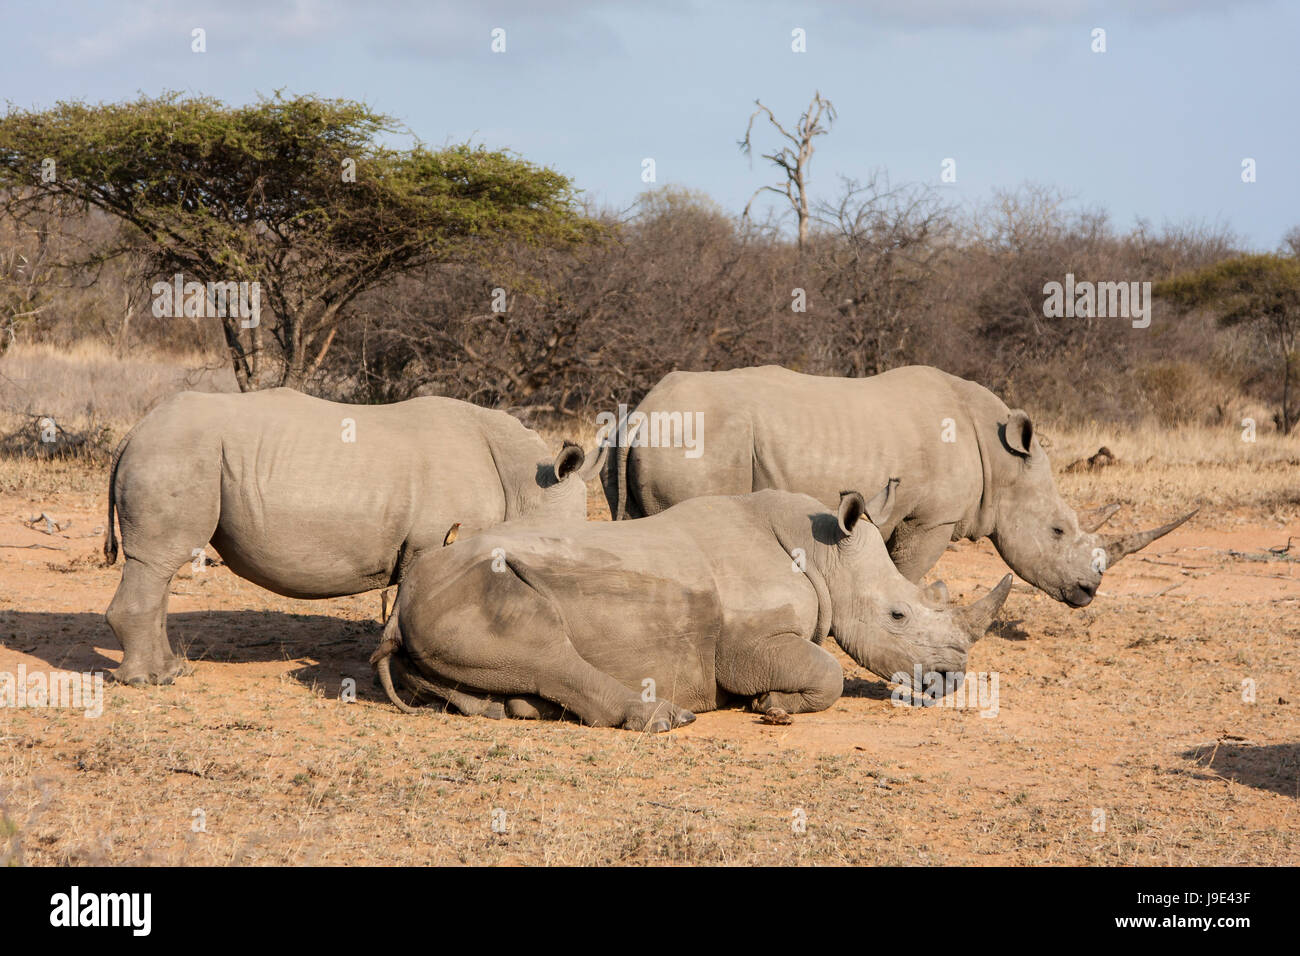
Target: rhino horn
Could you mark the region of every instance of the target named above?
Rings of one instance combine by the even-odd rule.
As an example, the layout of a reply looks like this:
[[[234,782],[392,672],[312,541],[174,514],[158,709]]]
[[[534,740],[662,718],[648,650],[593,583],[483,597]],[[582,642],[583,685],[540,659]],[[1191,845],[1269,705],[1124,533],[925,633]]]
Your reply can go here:
[[[596,454],[586,456],[584,463],[580,468],[578,472],[580,480],[584,483],[589,482],[599,476],[603,469],[610,450],[608,443],[603,441],[598,443],[598,450]]]
[[[1106,567],[1112,566],[1124,557],[1145,547],[1155,540],[1169,533],[1198,513],[1199,508],[1171,522],[1151,530],[1124,535],[1106,535],[1101,537],[1106,554]]]
[[[1089,510],[1078,512],[1077,516],[1078,524],[1081,530],[1087,533],[1094,533],[1109,520],[1122,507],[1118,501]]]
[[[970,644],[975,643],[988,629],[1009,594],[1012,584],[1013,576],[1007,573],[994,589],[977,602],[957,609],[956,613],[970,636]]]
[[[950,600],[948,590],[945,583],[941,580],[937,580],[925,588],[923,591],[925,598],[935,603],[942,605],[947,605]]]

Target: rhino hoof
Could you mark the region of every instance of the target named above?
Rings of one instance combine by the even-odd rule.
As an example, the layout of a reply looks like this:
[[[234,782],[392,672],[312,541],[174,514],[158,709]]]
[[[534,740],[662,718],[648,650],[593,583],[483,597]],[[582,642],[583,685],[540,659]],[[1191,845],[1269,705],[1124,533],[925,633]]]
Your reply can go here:
[[[124,672],[121,667],[106,673],[107,679],[122,686],[135,687],[142,687],[147,685],[149,681],[147,676],[139,673]]]
[[[671,730],[672,726],[667,718],[656,718],[645,727],[645,733],[665,733]]]
[[[696,715],[692,712],[684,710],[679,713],[677,720],[677,726],[685,726],[693,723],[696,719]]]

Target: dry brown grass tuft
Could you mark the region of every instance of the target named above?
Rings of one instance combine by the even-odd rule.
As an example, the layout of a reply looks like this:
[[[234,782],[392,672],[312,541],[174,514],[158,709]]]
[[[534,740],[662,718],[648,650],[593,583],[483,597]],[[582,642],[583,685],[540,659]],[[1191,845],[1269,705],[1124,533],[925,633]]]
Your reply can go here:
[[[1300,515],[1300,431],[1288,437],[1274,432],[1257,432],[1254,442],[1244,440],[1242,427],[1209,428],[1202,426],[1162,427],[1151,423],[1132,430],[1099,423],[1059,427],[1048,424],[1041,427],[1051,444],[1049,452],[1057,472],[1057,482],[1063,496],[1076,506],[1118,500],[1143,517],[1156,517],[1178,509],[1205,508],[1210,515],[1247,515],[1281,523]],[[1104,445],[1118,458],[1118,463],[1098,471],[1063,472],[1068,463],[1091,455]]]

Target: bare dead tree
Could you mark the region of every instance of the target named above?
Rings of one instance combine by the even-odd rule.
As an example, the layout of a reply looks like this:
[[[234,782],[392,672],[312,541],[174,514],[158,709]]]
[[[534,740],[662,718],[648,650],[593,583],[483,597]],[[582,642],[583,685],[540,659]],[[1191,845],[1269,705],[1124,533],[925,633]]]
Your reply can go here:
[[[746,206],[743,215],[747,219],[754,199],[765,190],[786,196],[798,218],[798,245],[802,251],[807,241],[810,222],[810,205],[807,191],[809,166],[814,150],[814,139],[827,133],[837,116],[832,103],[821,96],[819,90],[814,96],[807,110],[800,115],[794,134],[787,130],[776,118],[772,111],[758,100],[755,101],[757,108],[751,115],[744,138],[738,144],[745,155],[752,157],[754,120],[764,113],[769,122],[790,145],[784,145],[777,151],[760,155],[781,170],[784,177],[783,184],[763,186],[754,192]]]

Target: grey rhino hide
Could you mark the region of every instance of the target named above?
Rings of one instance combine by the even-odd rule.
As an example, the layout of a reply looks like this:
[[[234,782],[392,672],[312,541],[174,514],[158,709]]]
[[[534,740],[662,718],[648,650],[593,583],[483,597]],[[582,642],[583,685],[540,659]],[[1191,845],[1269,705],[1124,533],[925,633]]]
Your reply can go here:
[[[811,376],[772,366],[717,372],[674,372],[659,381],[629,418],[626,430],[633,438],[606,459],[601,478],[614,517],[649,516],[695,496],[737,494],[771,488],[807,493],[830,507],[843,487],[877,487],[891,477],[900,479],[893,517],[882,529],[893,561],[906,578],[918,582],[939,560],[950,540],[990,538],[1013,572],[1056,599],[1079,608],[1091,602],[1106,567],[1183,523],[1190,515],[1155,530],[1126,536],[1092,534],[1113,507],[1081,521],[1057,493],[1047,457],[1025,412],[1011,409],[984,387],[927,366],[902,367],[865,379]],[[661,435],[671,413],[703,415],[694,458]]]
[[[509,523],[420,558],[400,585],[397,606],[372,661],[395,704],[410,711],[393,686],[424,699],[437,698],[473,715],[553,716],[568,712],[590,725],[661,731],[692,721],[696,712],[712,709],[734,697],[746,699],[759,711],[813,712],[830,706],[843,692],[843,673],[835,658],[819,645],[829,633],[857,661],[878,675],[904,681],[917,665],[927,672],[963,672],[969,647],[987,628],[1010,588],[1011,575],[979,603],[961,609],[934,602],[894,568],[860,494],[846,492],[836,515],[808,496],[769,490],[749,496],[695,498],[644,520],[575,524],[535,519]]]
[[[468,534],[523,515],[543,515],[585,520],[586,481],[599,461],[584,471],[582,449],[569,445],[552,461],[541,438],[508,414],[445,398],[427,397],[390,405],[344,405],[281,388],[246,394],[180,393],[161,404],[131,430],[115,452],[110,481],[105,553],[110,565],[117,557],[114,510],[120,524],[125,567],[107,617],[125,652],[115,678],[124,682],[171,681],[185,666],[171,650],[164,621],[171,577],[211,542],[232,572],[270,590],[295,598],[322,598],[353,594],[394,583],[421,550],[439,548],[454,521]]]

